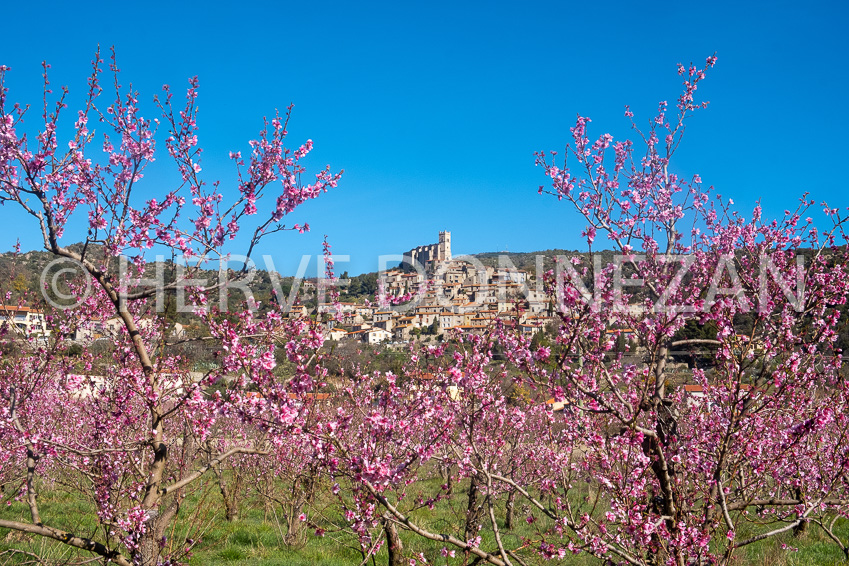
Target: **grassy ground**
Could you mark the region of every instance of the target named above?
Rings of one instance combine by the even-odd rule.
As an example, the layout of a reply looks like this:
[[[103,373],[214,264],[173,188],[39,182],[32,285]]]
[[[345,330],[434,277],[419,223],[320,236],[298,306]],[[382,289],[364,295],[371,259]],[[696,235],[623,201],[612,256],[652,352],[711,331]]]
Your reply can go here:
[[[277,510],[258,501],[247,501],[242,506],[242,516],[237,522],[224,521],[220,497],[212,481],[208,481],[187,498],[169,539],[181,543],[188,538],[199,540],[188,563],[197,566],[277,566],[361,564],[364,556],[356,549],[358,543],[351,535],[333,528],[344,523],[332,507],[325,507],[322,513],[313,510],[311,517],[314,524],[297,544],[284,544],[285,524]],[[804,535],[795,537],[790,533],[749,546],[738,557],[737,564],[773,566],[831,565],[844,563],[842,552],[813,524]],[[41,556],[47,564],[72,562],[92,557],[85,553],[76,553],[61,544],[0,529],[0,566],[16,564],[38,564],[31,555]],[[59,490],[44,489],[41,498],[42,514],[46,523],[67,529],[84,536],[96,534],[96,527],[90,516],[91,508],[86,502]],[[425,508],[414,513],[416,522],[434,532],[460,532],[466,500],[459,497],[452,505],[442,501],[432,510]],[[415,559],[422,553],[430,564],[462,564],[462,558],[446,559],[441,556],[442,545],[401,530],[406,557]],[[28,520],[26,507],[20,502],[0,511],[0,518]],[[584,555],[566,557],[561,563],[577,566],[600,565],[600,561]],[[494,536],[486,529],[482,534],[485,548],[495,548]],[[849,536],[849,520],[839,523],[840,536],[846,541]],[[369,564],[381,565],[387,562],[385,548]],[[533,530],[522,521],[519,535],[533,537]],[[522,555],[529,564],[546,563],[530,553]],[[506,536],[504,545],[518,547],[518,537]],[[328,533],[322,537],[313,535],[314,526],[325,528]],[[21,550],[32,554],[11,553],[10,549]],[[782,549],[782,544],[799,550]],[[741,528],[740,536],[748,535]]]

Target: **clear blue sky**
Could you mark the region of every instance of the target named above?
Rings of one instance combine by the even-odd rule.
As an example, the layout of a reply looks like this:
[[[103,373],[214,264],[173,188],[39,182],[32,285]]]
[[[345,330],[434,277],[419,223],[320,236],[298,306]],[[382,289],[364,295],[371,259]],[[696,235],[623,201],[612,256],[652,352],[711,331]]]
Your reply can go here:
[[[839,207],[849,205],[845,170],[849,148],[847,73],[849,6],[846,1],[662,3],[632,2],[453,2],[201,2],[193,3],[9,2],[3,7],[4,33],[0,62],[13,68],[7,77],[11,101],[39,103],[40,60],[52,63],[52,81],[80,96],[96,45],[116,46],[125,84],[131,80],[146,104],[165,82],[179,88],[194,74],[200,78],[200,130],[207,180],[233,178],[227,151],[244,150],[260,128],[262,116],[296,103],[289,139],[294,147],[310,137],[316,142],[309,164],[346,170],[339,188],[298,210],[289,220],[311,224],[311,234],[277,234],[259,251],[273,254],[279,271],[294,272],[302,254],[319,254],[321,237],[327,233],[336,254],[349,254],[352,262],[338,266],[353,273],[376,270],[378,254],[400,253],[415,245],[436,242],[438,230],[452,230],[454,254],[504,250],[527,251],[556,247],[580,248],[580,221],[561,202],[536,195],[545,178],[534,164],[534,150],[563,150],[577,112],[592,118],[591,137],[608,131],[617,137],[630,135],[622,106],[630,103],[638,121],[647,121],[659,100],[674,101],[680,89],[675,63],[698,62],[716,51],[720,61],[698,93],[712,105],[692,120],[676,167],[684,174],[698,173],[747,213],[758,198],[772,217],[793,206],[803,191]],[[0,249],[9,250],[19,235],[25,249],[40,246],[31,221],[7,209],[0,212],[5,228],[0,236]],[[161,191],[153,174],[145,188],[151,196]]]

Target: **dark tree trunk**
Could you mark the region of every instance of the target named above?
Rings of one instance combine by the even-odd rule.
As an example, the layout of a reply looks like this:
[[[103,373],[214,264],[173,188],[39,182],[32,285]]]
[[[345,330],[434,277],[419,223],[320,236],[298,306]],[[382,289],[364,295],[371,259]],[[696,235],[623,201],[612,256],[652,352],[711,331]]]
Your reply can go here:
[[[141,566],[157,566],[161,552],[161,548],[158,540],[156,540],[154,532],[146,532],[140,543],[138,553],[138,563]]]
[[[154,514],[146,523],[146,531],[139,542],[138,559],[139,566],[157,566],[162,553],[163,548],[162,544],[164,535],[169,523],[175,512],[169,512],[170,508],[165,514],[161,515],[155,514],[155,510],[148,513]]]
[[[798,537],[803,535],[806,532],[808,524],[806,520],[802,520],[799,524],[794,527],[793,532],[794,536]],[[797,488],[795,491],[795,496],[797,500],[802,501],[802,494],[801,489]]]
[[[227,521],[231,522],[239,520],[240,515],[238,502],[236,497],[233,497],[223,479],[219,478],[219,484],[223,499],[225,508],[225,516]]]
[[[464,535],[467,541],[476,537],[479,531],[479,528],[482,523],[483,500],[481,499],[479,491],[479,480],[476,475],[471,477],[468,493],[468,502],[466,514],[466,521]]]
[[[388,561],[388,566],[403,566],[403,546],[395,523],[385,516],[382,521],[387,543]]]
[[[514,517],[516,490],[511,489],[508,495],[507,501],[505,507],[505,528],[509,530],[514,528]]]

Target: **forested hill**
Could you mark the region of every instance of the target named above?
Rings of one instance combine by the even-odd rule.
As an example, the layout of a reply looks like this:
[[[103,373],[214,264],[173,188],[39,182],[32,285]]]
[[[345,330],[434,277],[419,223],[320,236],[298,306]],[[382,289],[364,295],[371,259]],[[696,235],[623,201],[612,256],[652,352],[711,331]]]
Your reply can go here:
[[[543,268],[546,270],[554,268],[554,259],[559,256],[569,258],[577,256],[588,257],[588,253],[575,250],[554,249],[526,252],[486,252],[470,255],[486,267],[497,267],[501,265],[527,271],[532,274],[536,275],[538,261],[542,261]],[[602,256],[602,263],[608,263],[613,261],[614,252],[609,250],[599,251]],[[457,260],[467,256],[456,256]]]
[[[26,303],[39,303],[43,298],[41,292],[44,283],[51,284],[54,276],[58,270],[71,267],[70,263],[59,260],[52,253],[44,251],[32,251],[23,253],[0,253],[0,290],[3,302],[16,302],[23,299]],[[256,300],[262,304],[268,304],[271,300],[275,283],[286,298],[289,294],[295,278],[290,276],[286,277],[276,273],[271,274],[264,270],[257,270],[248,284]],[[209,280],[211,285],[216,281],[219,274],[217,268],[199,271],[194,277]],[[175,275],[175,265],[167,260],[165,265],[158,268],[166,281],[172,281]],[[86,253],[89,258],[96,261],[102,252],[97,248],[89,248]],[[157,269],[154,263],[148,263],[148,277],[154,277]],[[68,247],[76,252],[83,248],[79,243]],[[110,271],[117,273],[117,262],[113,262]],[[230,274],[230,278],[237,279],[236,274]],[[232,296],[239,296],[238,292],[234,291]],[[78,275],[79,271],[71,272]]]

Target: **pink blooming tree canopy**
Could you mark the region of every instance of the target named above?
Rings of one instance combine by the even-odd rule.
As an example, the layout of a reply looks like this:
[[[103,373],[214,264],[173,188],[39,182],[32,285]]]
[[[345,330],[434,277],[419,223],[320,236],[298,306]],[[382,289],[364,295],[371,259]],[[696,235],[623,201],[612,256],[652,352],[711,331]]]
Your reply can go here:
[[[642,144],[639,151],[630,142],[616,143],[606,134],[593,141],[587,137],[588,119],[580,117],[572,131],[573,140],[561,167],[537,156],[553,184],[548,191],[573,206],[587,221],[587,244],[603,235],[622,258],[596,273],[591,297],[576,291],[572,275],[587,268],[580,264],[551,279],[561,306],[560,352],[552,369],[529,363],[529,373],[537,383],[548,383],[556,400],[565,402],[584,432],[571,438],[571,448],[582,453],[573,470],[604,490],[605,513],[566,516],[583,544],[595,552],[606,550],[633,564],[660,557],[674,565],[709,559],[727,563],[738,548],[811,522],[820,524],[845,551],[845,543],[836,539],[826,518],[848,512],[849,447],[845,437],[847,392],[840,351],[836,347],[840,309],[847,299],[845,214],[823,204],[828,227],[821,233],[805,213],[814,203],[806,198],[779,220],[763,220],[759,205],[747,219],[730,209],[733,203],[703,189],[697,174],[687,180],[672,172],[670,161],[681,143],[688,115],[707,104],[694,102],[696,88],[716,59],[711,56],[703,69],[679,67],[685,87],[672,114],[663,102],[646,132],[635,127]],[[709,369],[693,369],[691,380],[699,394],[689,396],[682,386],[671,392],[665,370],[670,351],[694,347],[709,348],[716,360]],[[634,333],[641,363],[613,351],[613,337],[627,329]],[[687,321],[715,328],[715,338],[687,338],[680,335]]]
[[[21,227],[28,217],[47,251],[76,267],[82,275],[71,287],[76,303],[51,314],[54,341],[30,343],[19,356],[0,359],[0,453],[4,502],[25,501],[27,512],[18,519],[0,519],[0,527],[45,537],[91,552],[118,565],[176,563],[193,545],[174,538],[169,528],[193,482],[234,455],[271,454],[291,437],[308,411],[288,394],[311,390],[313,376],[304,366],[309,350],[321,346],[321,336],[309,323],[285,320],[277,311],[261,317],[246,307],[226,316],[210,304],[217,285],[192,279],[204,262],[226,257],[223,244],[240,236],[249,258],[259,240],[279,230],[304,230],[282,223],[299,205],[335,186],[340,176],[326,168],[307,179],[302,160],[312,148],[311,140],[292,151],[284,145],[289,112],[266,121],[258,138],[250,142],[249,155],[231,152],[237,179],[235,190],[204,181],[197,118],[198,80],[190,79],[184,102],[178,107],[168,86],[155,102],[161,117],[151,120],[142,115],[138,93],[122,88],[114,53],[108,66],[112,80],[104,82],[103,62],[97,54],[84,103],[67,124],[66,88],[53,102],[45,64],[42,111],[9,102],[6,84],[9,68],[0,66],[0,203],[21,213]],[[164,318],[162,298],[183,297],[223,347],[220,367],[196,377],[189,373],[192,363],[170,348],[166,339],[173,323]],[[78,534],[56,526],[58,518],[40,510],[38,489],[69,485],[94,506],[96,531]],[[91,334],[114,321],[114,347],[104,358],[85,350],[78,359],[66,356],[64,338],[75,333]],[[176,169],[172,187],[154,195],[144,182],[145,169],[154,161],[160,139]],[[165,282],[145,270],[146,250],[169,250],[191,264]],[[276,381],[274,344],[287,344],[286,353],[298,369],[289,383]],[[236,379],[234,387],[210,393],[208,389],[226,375]],[[262,402],[241,393],[253,384],[265,393]],[[85,295],[86,281],[93,286]]]
[[[531,554],[551,559],[584,552],[616,564],[730,564],[743,546],[815,524],[846,553],[849,546],[834,530],[835,520],[849,514],[849,401],[841,350],[836,347],[841,311],[849,292],[845,214],[824,205],[827,230],[817,229],[805,212],[815,204],[806,197],[780,220],[764,220],[758,206],[748,219],[732,210],[732,203],[704,188],[698,175],[685,178],[673,172],[672,159],[683,138],[687,117],[707,104],[694,101],[697,88],[717,59],[711,56],[703,69],[679,67],[685,86],[673,112],[663,103],[645,131],[634,126],[640,143],[615,142],[610,135],[588,138],[589,119],[579,116],[564,160],[540,153],[537,160],[552,184],[539,190],[569,204],[586,221],[587,245],[614,249],[619,258],[606,265],[588,258],[564,258],[545,278],[560,319],[554,345],[534,348],[507,323],[483,337],[458,335],[450,344],[419,352],[402,375],[362,375],[360,385],[346,391],[352,401],[327,422],[317,449],[333,475],[346,478],[353,489],[345,512],[366,551],[380,546],[373,529],[387,523],[446,545],[443,554],[501,565],[526,564]],[[458,499],[457,480],[464,480],[465,521],[452,532],[434,531],[419,513],[441,501]],[[688,369],[674,381],[668,360],[682,352],[697,351],[711,361]],[[410,486],[433,477],[438,468],[451,477],[431,493]],[[524,508],[521,530],[506,515]],[[399,542],[386,530],[391,560]],[[693,337],[693,325],[713,331]]]

